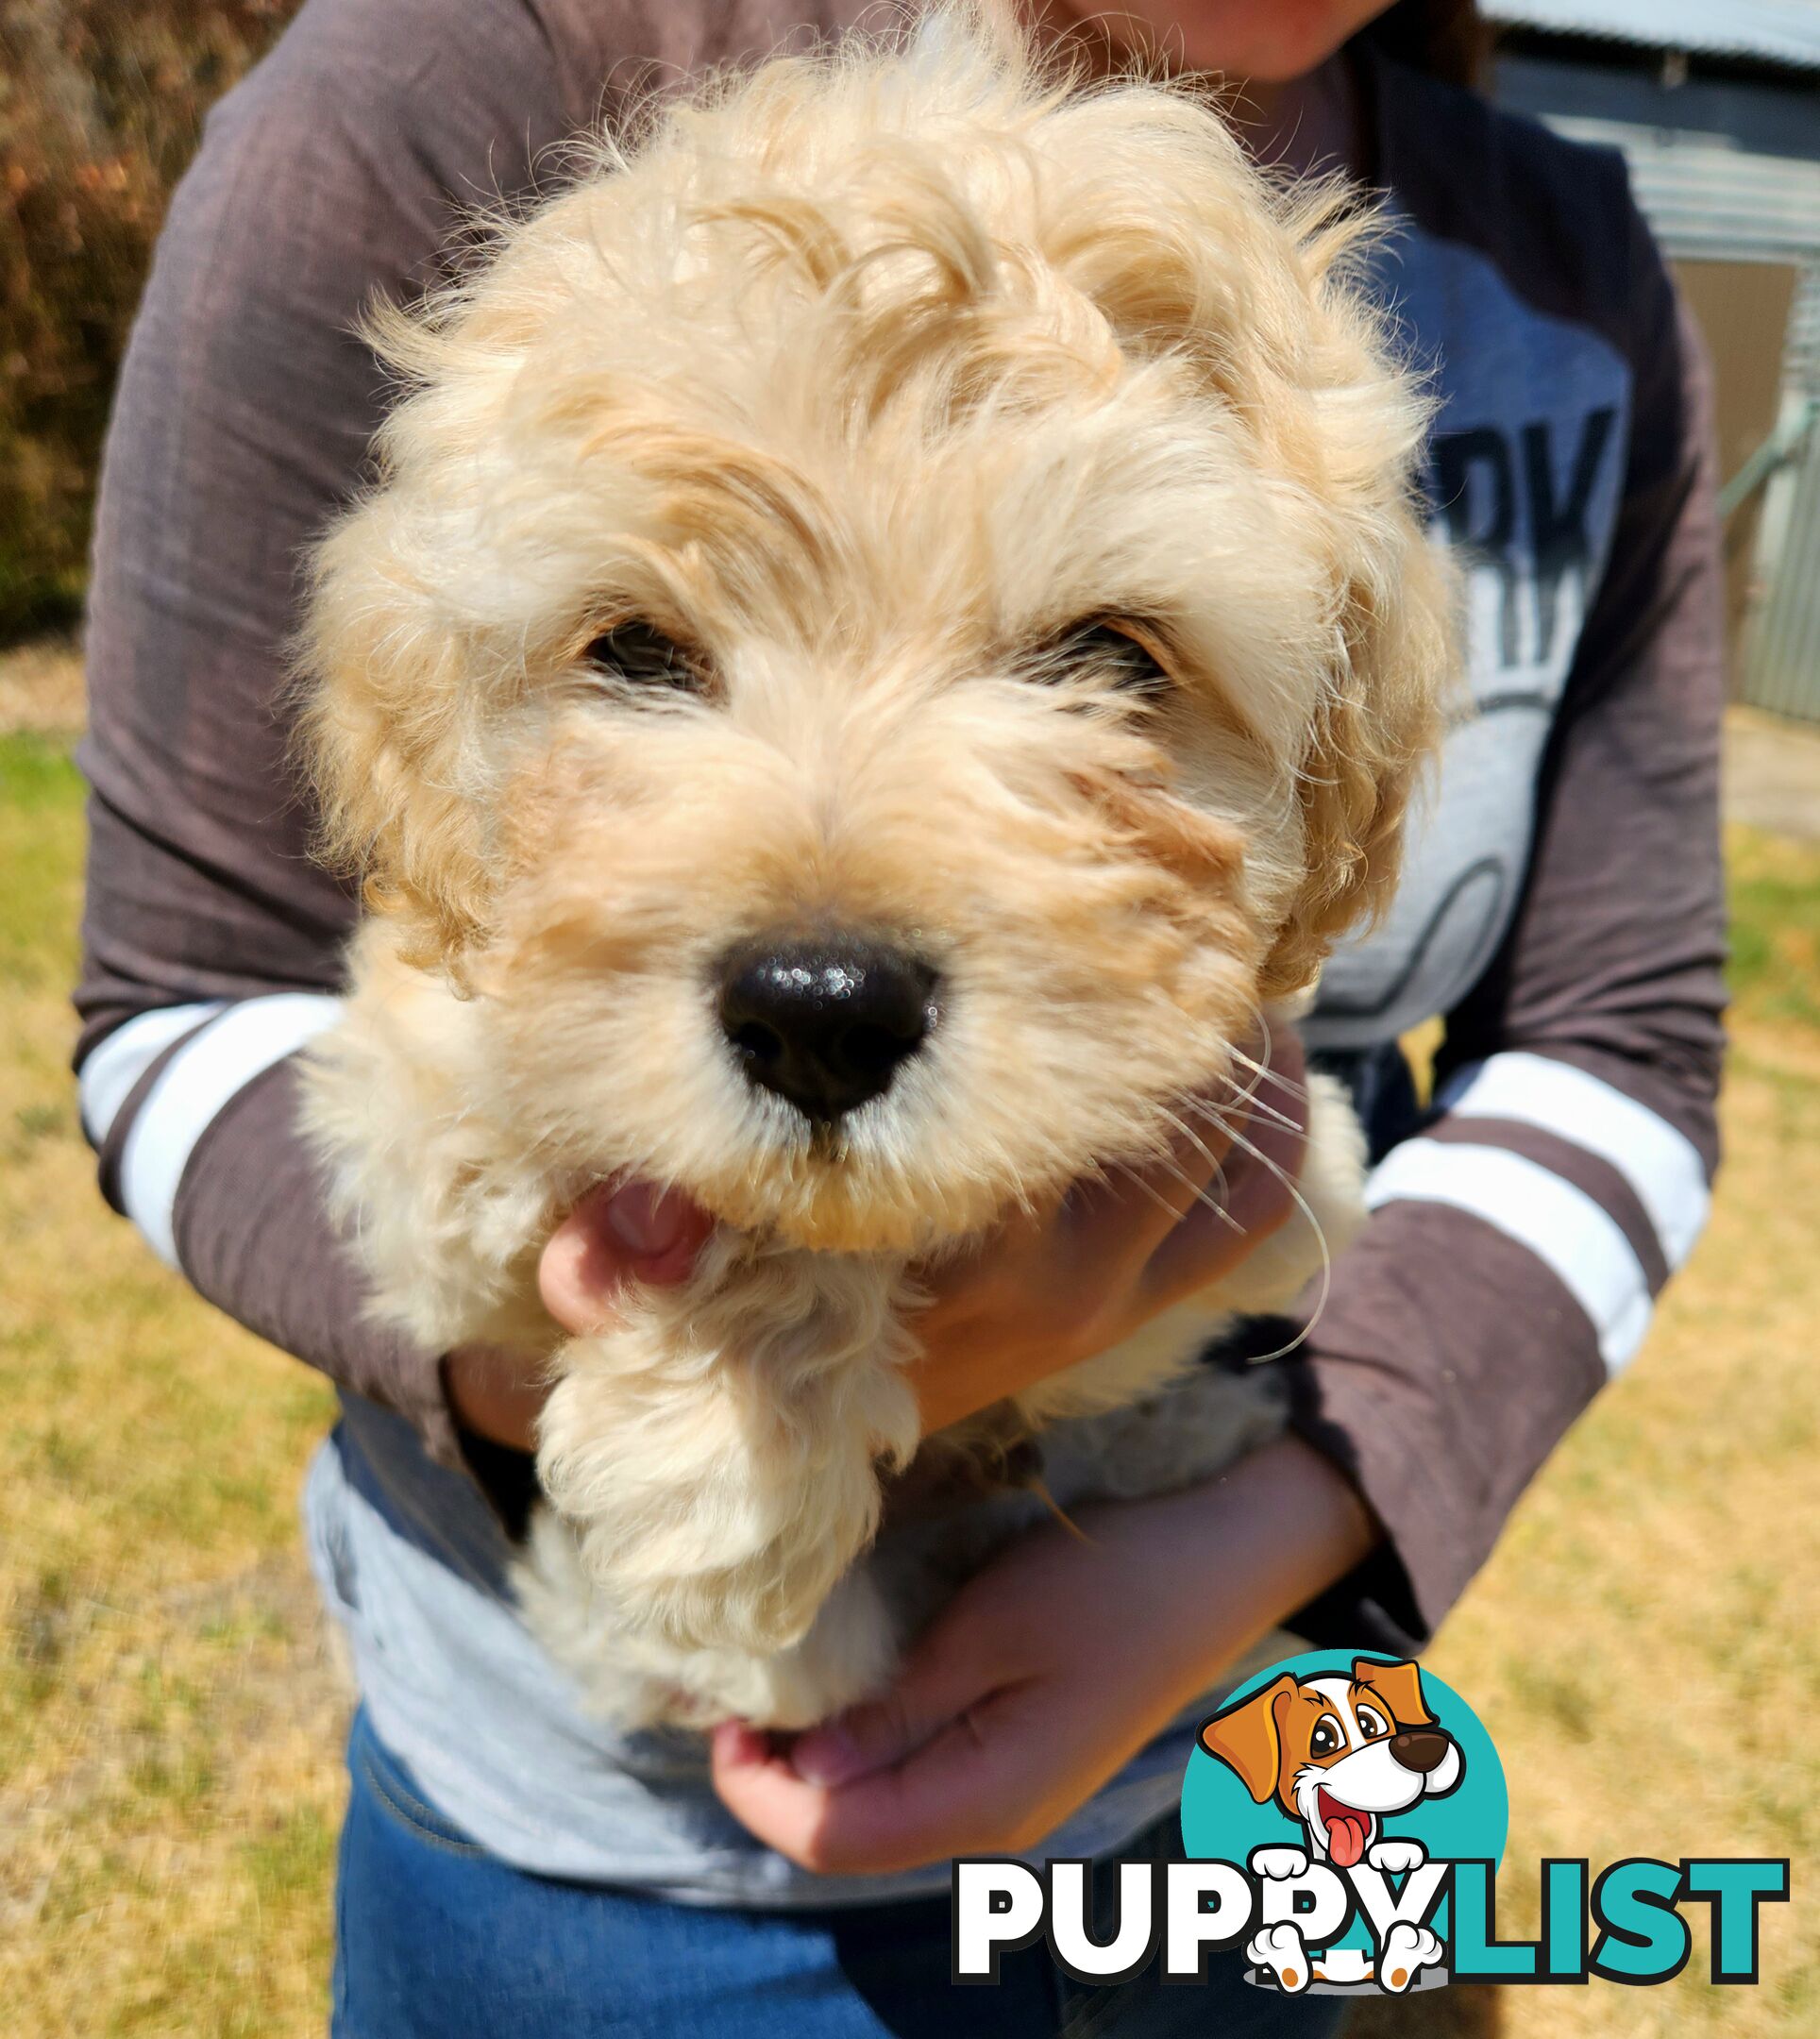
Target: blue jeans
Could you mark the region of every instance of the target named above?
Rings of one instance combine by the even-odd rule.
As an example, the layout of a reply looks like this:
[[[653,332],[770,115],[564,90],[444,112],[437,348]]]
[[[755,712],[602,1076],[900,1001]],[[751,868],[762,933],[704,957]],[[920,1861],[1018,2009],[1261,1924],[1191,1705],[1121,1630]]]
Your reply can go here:
[[[1165,2039],[1165,2035],[1219,2034],[1221,2039],[1331,2039],[1344,2008],[1333,1999],[1286,2000],[1243,1983],[1238,1959],[1214,1960],[1206,1987],[1162,1987],[1152,1971],[1112,1989],[1075,1983],[1055,1967],[1042,1945],[1003,1958],[1000,1986],[958,1987],[951,1983],[950,1914],[946,1897],[808,1913],[693,1908],[627,1891],[548,1880],[515,1870],[485,1852],[429,1804],[405,1766],[379,1743],[361,1711],[347,1749],[352,1790],[340,1849],[331,2039]],[[1127,1850],[1130,1859],[1172,1849],[1172,1821],[1164,1823]]]

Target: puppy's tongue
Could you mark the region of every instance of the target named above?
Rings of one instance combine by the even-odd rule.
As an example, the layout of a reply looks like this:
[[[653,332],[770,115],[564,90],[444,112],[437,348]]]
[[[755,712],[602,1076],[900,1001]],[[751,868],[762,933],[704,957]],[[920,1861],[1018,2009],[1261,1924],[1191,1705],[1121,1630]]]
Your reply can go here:
[[[543,1302],[556,1322],[577,1336],[594,1331],[612,1315],[630,1278],[663,1287],[685,1280],[715,1222],[688,1198],[640,1180],[599,1185],[581,1198],[548,1239],[539,1261],[538,1281]]]
[[[1323,1794],[1322,1809],[1323,1819],[1327,1830],[1329,1855],[1334,1863],[1342,1868],[1354,1867],[1363,1857],[1370,1833],[1370,1817],[1340,1804]]]
[[[595,1193],[598,1218],[621,1247],[638,1258],[656,1258],[673,1252],[686,1240],[698,1244],[705,1216],[689,1200],[675,1191],[664,1190],[643,1179],[632,1179]]]

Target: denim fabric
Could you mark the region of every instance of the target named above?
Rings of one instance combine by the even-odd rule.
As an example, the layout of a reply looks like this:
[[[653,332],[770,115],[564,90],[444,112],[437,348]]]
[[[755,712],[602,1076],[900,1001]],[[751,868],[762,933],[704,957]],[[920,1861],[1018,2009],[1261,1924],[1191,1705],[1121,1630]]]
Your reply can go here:
[[[998,1987],[952,1985],[949,1903],[941,1898],[788,1913],[684,1906],[621,1889],[548,1880],[508,1867],[479,1846],[427,1801],[409,1771],[378,1742],[363,1712],[357,1716],[347,1753],[353,1787],[341,1848],[331,2039],[1164,2039],[1218,2033],[1222,2039],[1332,2039],[1345,2008],[1333,2000],[1286,2000],[1243,1983],[1239,1960],[1215,1961],[1205,1988],[1162,1986],[1151,1972],[1125,1985],[1099,1989],[1069,1980],[1040,1946],[1004,1958]],[[1127,1858],[1174,1852],[1171,1820],[1134,1843]]]

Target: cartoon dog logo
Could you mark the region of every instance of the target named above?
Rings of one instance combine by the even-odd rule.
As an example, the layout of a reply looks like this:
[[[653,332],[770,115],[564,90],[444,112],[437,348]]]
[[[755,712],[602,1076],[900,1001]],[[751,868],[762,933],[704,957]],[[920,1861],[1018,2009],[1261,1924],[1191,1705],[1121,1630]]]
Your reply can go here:
[[[1306,1875],[1312,1860],[1346,1872],[1361,1863],[1393,1877],[1413,1870],[1426,1859],[1419,1840],[1386,1838],[1384,1820],[1457,1788],[1465,1771],[1459,1744],[1439,1725],[1425,1701],[1417,1664],[1355,1659],[1351,1676],[1318,1676],[1300,1680],[1288,1672],[1244,1700],[1205,1721],[1200,1731],[1200,1745],[1236,1773],[1259,1806],[1271,1799],[1304,1829],[1306,1845],[1257,1847],[1250,1859],[1254,1875],[1281,1880]],[[1393,1926],[1375,1965],[1357,1949],[1334,1948],[1325,1959],[1310,1954],[1296,1925],[1287,1922],[1264,1928],[1248,1943],[1247,1957],[1289,1994],[1314,1983],[1378,1984],[1399,1994],[1443,1955],[1441,1941],[1424,1926]]]

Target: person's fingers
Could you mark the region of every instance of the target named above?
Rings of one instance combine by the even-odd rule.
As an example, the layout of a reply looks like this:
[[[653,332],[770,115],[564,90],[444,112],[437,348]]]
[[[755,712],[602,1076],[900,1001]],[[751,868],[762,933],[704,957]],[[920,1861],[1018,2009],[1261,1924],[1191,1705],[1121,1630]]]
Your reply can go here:
[[[926,1340],[934,1344],[951,1324],[998,1315],[1007,1306],[1027,1319],[1035,1286],[1040,1299],[1070,1322],[1078,1314],[1073,1297],[1102,1300],[1131,1279],[1187,1212],[1200,1205],[1224,1164],[1232,1137],[1222,1126],[1190,1120],[1191,1104],[1179,1114],[1182,1123],[1162,1158],[1075,1183],[1053,1209],[1012,1218],[967,1252],[918,1270],[932,1300],[920,1322]]]
[[[1003,1625],[983,1625],[969,1615],[964,1592],[905,1657],[887,1694],[792,1738],[772,1738],[737,1723],[717,1729],[712,1748],[715,1787],[734,1815],[770,1845],[812,1869],[876,1871],[917,1863],[954,1851],[956,1834],[984,1833],[1007,1782],[984,1753],[993,1719],[1019,1686],[1018,1658],[1004,1648]]]
[[[712,1778],[722,1802],[758,1839],[817,1874],[887,1873],[1001,1845],[1031,1781],[1021,1775],[1014,1742],[999,1718],[1016,1700],[1014,1692],[992,1694],[948,1726],[905,1761],[834,1787],[811,1783],[798,1774],[787,1755],[750,1728],[733,1723],[717,1729],[711,1745]]]
[[[548,1239],[538,1265],[539,1294],[551,1316],[573,1335],[583,1335],[598,1329],[611,1316],[617,1294],[630,1279],[663,1286],[685,1279],[713,1227],[713,1219],[684,1196],[637,1180],[598,1188],[581,1200]]]
[[[442,1369],[446,1395],[463,1428],[493,1441],[525,1451],[534,1448],[537,1420],[550,1387],[547,1362],[542,1357],[483,1345],[465,1345],[444,1355]]]
[[[1306,1091],[1300,1048],[1291,1041],[1279,1044],[1270,1078],[1259,1080],[1256,1099],[1239,1123],[1235,1113],[1226,1115],[1235,1132],[1217,1208],[1194,1207],[1158,1244],[1146,1268],[1143,1288],[1152,1307],[1164,1307],[1212,1284],[1289,1219],[1297,1205],[1292,1186],[1301,1173],[1306,1141]]]
[[[929,1299],[921,1317],[935,1323],[958,1322],[983,1314],[994,1314],[1004,1298],[1022,1296],[1026,1271],[1045,1258],[1063,1199],[1057,1196],[1039,1207],[1012,1209],[983,1233],[948,1243],[937,1255],[915,1266],[916,1282]]]
[[[828,1793],[798,1778],[775,1737],[737,1720],[716,1726],[710,1738],[710,1777],[722,1804],[759,1840],[804,1867],[813,1867],[813,1840],[822,1818]]]
[[[1282,1220],[1268,1190],[1240,1190],[1253,1167],[1289,1164],[1291,1176],[1300,1158],[1300,1114],[1305,1094],[1303,1051],[1294,1032],[1286,1030],[1267,1043],[1260,1038],[1240,1045],[1235,1075],[1226,1088],[1182,1100],[1171,1110],[1176,1128],[1165,1154],[1154,1161],[1071,1191],[1064,1214],[1082,1235],[1104,1238],[1112,1251],[1133,1254],[1141,1267],[1186,1223],[1210,1223],[1239,1241],[1251,1217],[1272,1225]],[[1234,1203],[1246,1192],[1256,1201],[1249,1208]],[[1259,1165],[1253,1149],[1261,1148],[1269,1160]],[[1232,1251],[1234,1260],[1243,1255],[1240,1244]]]
[[[901,1761],[956,1721],[1004,1678],[1004,1665],[995,1650],[989,1659],[979,1645],[973,1626],[951,1607],[906,1656],[886,1693],[798,1735],[789,1754],[791,1768],[809,1783],[836,1787]]]
[[[931,1370],[958,1340],[968,1375],[952,1393],[929,1373],[920,1390],[935,1415],[962,1414],[1027,1385],[1029,1354],[1053,1353],[1062,1365],[1084,1339],[1117,1337],[1137,1303],[1143,1318],[1218,1280],[1282,1223],[1294,1205],[1287,1185],[1300,1171],[1305,1065],[1297,1036],[1284,1029],[1256,1070],[1250,1048],[1243,1049],[1229,1092],[1182,1100],[1172,1109],[1178,1126],[1167,1153],[1148,1165],[1125,1168],[1074,1185],[1055,1209],[1016,1217],[962,1255],[917,1270],[932,1300],[918,1321]],[[979,1379],[977,1361],[983,1332],[1012,1324],[1024,1357],[1003,1383]]]

